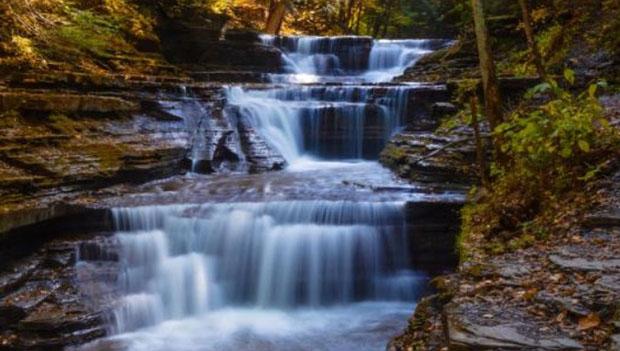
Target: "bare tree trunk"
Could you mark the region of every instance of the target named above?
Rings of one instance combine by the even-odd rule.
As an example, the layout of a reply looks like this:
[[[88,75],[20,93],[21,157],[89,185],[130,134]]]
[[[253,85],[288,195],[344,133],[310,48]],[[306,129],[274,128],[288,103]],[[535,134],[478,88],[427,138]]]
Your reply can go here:
[[[532,59],[536,67],[538,75],[542,80],[546,80],[546,75],[542,59],[537,43],[535,39],[534,32],[532,27],[530,15],[528,7],[527,0],[518,0],[522,11],[523,23],[524,31],[527,39],[528,45]]]
[[[490,184],[487,172],[486,158],[486,154],[483,142],[481,137],[478,119],[477,97],[474,93],[470,98],[470,108],[472,115],[472,125],[474,132],[476,151],[476,156],[478,167],[478,171],[481,181],[483,188],[489,189]]]
[[[272,4],[265,26],[265,33],[275,35],[279,34],[284,18],[286,14],[287,6],[286,0],[280,0]]]
[[[479,56],[479,60],[485,101],[485,114],[492,131],[503,121],[501,106],[501,99],[492,52],[489,42],[489,37],[486,25],[482,0],[472,0],[472,4],[476,38]],[[499,146],[496,140],[495,145],[496,152],[499,152]]]
[[[363,15],[364,11],[364,5],[362,1],[359,1],[358,5],[358,9],[357,14],[355,26],[355,34],[358,35],[359,35],[360,31],[360,27],[361,19]]]

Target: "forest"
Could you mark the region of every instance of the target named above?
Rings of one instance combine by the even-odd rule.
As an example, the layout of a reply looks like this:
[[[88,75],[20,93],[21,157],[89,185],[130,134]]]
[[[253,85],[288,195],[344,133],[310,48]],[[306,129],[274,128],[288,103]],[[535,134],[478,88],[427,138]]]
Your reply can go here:
[[[0,12],[0,350],[351,350],[620,350],[620,0],[2,0]]]

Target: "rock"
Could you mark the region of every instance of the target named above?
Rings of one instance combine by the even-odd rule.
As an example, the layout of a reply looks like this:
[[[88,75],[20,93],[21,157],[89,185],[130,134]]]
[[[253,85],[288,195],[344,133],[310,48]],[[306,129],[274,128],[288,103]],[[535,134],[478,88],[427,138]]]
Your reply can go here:
[[[51,282],[33,282],[27,284],[22,288],[17,291],[6,296],[0,300],[0,326],[8,326],[24,318],[34,309],[47,298],[48,298],[57,287],[57,285]]]
[[[549,260],[556,265],[565,270],[590,271],[599,271],[603,272],[608,271],[616,271],[620,270],[620,259],[597,260],[593,260],[579,257],[567,258],[560,255],[550,255]]]
[[[456,201],[454,202],[408,202],[406,206],[406,216],[408,225],[407,231],[414,234],[410,237],[411,251],[411,256],[417,267],[422,269],[427,268],[431,269],[435,266],[441,266],[445,267],[451,265],[456,264],[457,260],[456,254],[454,249],[456,240],[460,225],[460,209],[464,203]]]
[[[585,219],[585,225],[591,228],[599,228],[620,227],[620,208],[611,209],[597,212],[588,215]]]
[[[455,114],[458,110],[456,106],[451,103],[445,102],[436,102],[438,103],[434,103],[431,107],[432,111],[431,113],[433,117],[438,119],[446,116],[449,115]]]
[[[536,301],[542,303],[546,304],[550,306],[558,312],[567,311],[577,316],[582,317],[588,316],[592,312],[586,307],[580,304],[578,300],[566,297],[557,296],[546,291],[542,291],[537,294],[535,298]]]
[[[475,163],[475,146],[469,134],[441,135],[425,132],[403,132],[392,138],[380,155],[380,162],[393,170],[401,177],[417,182],[436,184],[449,188],[460,188],[477,182],[477,169]]]
[[[478,305],[466,304],[459,306],[451,304],[444,311],[447,323],[448,346],[450,350],[492,350],[496,349],[519,350],[525,349],[546,350],[582,350],[584,346],[563,334],[550,328],[544,329],[534,321],[516,311],[490,308],[482,308]]]
[[[238,121],[239,134],[242,146],[250,172],[254,173],[275,170],[280,170],[284,168],[286,164],[286,160],[278,153],[251,127],[250,123],[242,119]]]
[[[273,47],[260,44],[247,45],[246,43],[241,43],[229,41],[220,41],[210,43],[205,47],[194,47],[187,55],[190,62],[196,62],[196,58],[198,58],[197,62],[203,64],[230,67],[252,68],[259,71],[268,72],[276,72],[282,70],[283,64],[280,51]],[[192,51],[197,55],[193,56]]]
[[[6,269],[0,273],[0,297],[8,292],[17,288],[22,285],[39,265],[41,261],[41,259],[37,257],[36,259],[23,259],[11,265],[10,268]]]
[[[42,111],[64,113],[83,113],[85,112],[108,113],[130,112],[138,110],[138,105],[120,98],[103,96],[48,93],[41,94],[21,92],[0,92],[0,109],[5,111],[12,110]]]
[[[262,83],[268,81],[268,78],[266,74],[261,72],[232,70],[227,71],[202,71],[190,72],[190,75],[195,79],[199,81],[214,82],[237,83]]]
[[[261,33],[255,31],[249,30],[232,29],[225,32],[225,39],[231,41],[247,43],[261,43],[261,39],[260,37]]]
[[[620,351],[620,334],[615,334],[610,337],[610,340],[609,351]]]
[[[76,305],[60,305],[49,303],[43,303],[25,318],[19,322],[18,327],[21,331],[55,333],[59,334],[89,329],[93,327],[100,326],[105,322],[101,313],[92,313],[82,306]]]

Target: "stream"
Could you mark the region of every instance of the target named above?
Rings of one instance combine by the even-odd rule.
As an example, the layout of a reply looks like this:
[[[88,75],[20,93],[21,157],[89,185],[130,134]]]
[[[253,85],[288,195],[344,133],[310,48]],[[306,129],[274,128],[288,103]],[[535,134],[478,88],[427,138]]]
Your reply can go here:
[[[257,89],[241,86],[225,86],[226,106],[224,111],[233,118],[243,118],[287,161],[284,171],[260,174],[233,173],[207,176],[191,173],[179,181],[167,204],[149,205],[149,194],[136,195],[136,205],[112,209],[119,249],[119,274],[114,283],[122,294],[110,317],[110,336],[84,346],[80,350],[309,350],[383,350],[390,338],[403,330],[428,281],[428,274],[414,266],[411,253],[405,213],[406,202],[430,198],[451,198],[451,193],[431,195],[399,181],[376,161],[387,140],[405,125],[410,92],[417,84],[383,84],[380,96],[376,95],[376,84],[389,82],[431,49],[426,40],[374,40],[371,48],[360,48],[352,37],[262,37],[263,43],[281,48],[287,72],[269,75],[273,86]],[[82,261],[77,266],[87,270],[89,262]],[[202,150],[196,149],[191,155],[200,155]]]

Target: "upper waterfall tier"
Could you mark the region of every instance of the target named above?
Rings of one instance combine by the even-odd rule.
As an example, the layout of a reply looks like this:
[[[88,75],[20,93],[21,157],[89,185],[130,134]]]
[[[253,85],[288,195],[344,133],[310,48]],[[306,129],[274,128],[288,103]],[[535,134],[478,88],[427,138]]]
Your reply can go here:
[[[262,39],[264,44],[277,47],[283,52],[282,57],[285,64],[285,74],[272,74],[271,79],[275,82],[310,83],[319,82],[389,82],[395,77],[404,73],[405,69],[413,64],[425,54],[447,44],[445,40],[414,39],[398,40],[374,40],[369,37],[344,36],[340,37],[318,37],[314,36],[286,37],[263,35]]]

